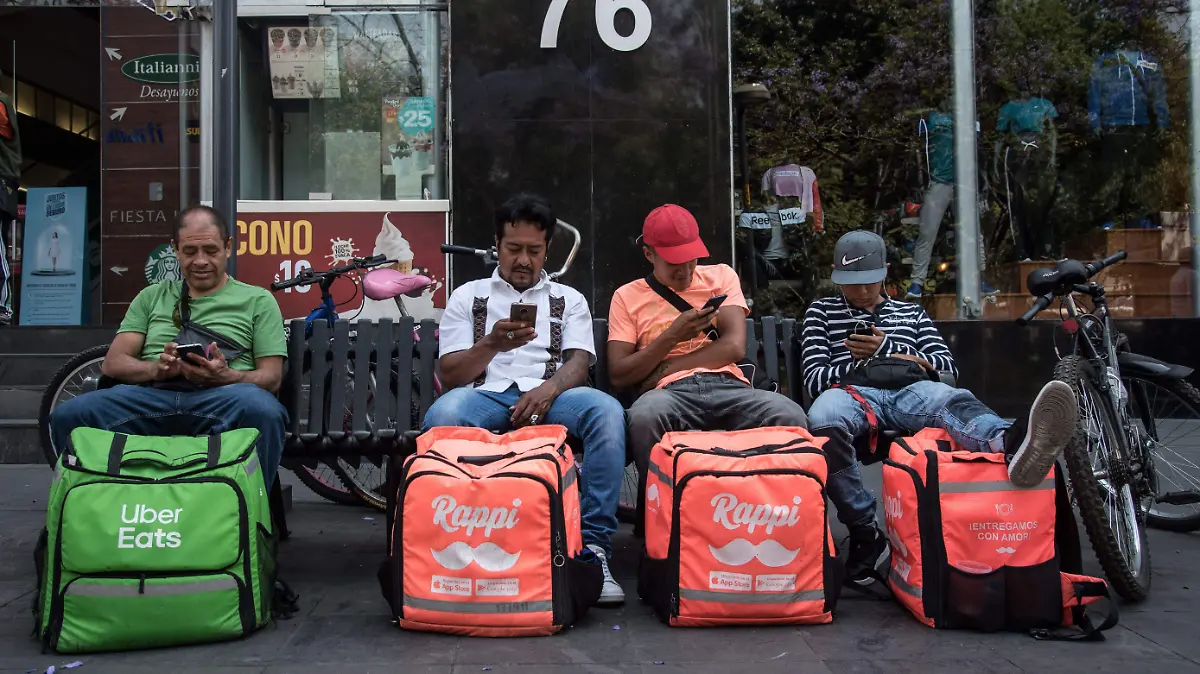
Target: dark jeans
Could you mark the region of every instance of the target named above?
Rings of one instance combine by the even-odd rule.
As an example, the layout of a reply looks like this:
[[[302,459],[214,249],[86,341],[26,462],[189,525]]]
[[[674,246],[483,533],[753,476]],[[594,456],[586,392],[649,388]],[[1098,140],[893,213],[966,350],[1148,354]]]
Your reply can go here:
[[[257,450],[267,488],[272,486],[281,458],[288,413],[272,394],[252,384],[242,383],[194,392],[180,393],[140,386],[120,385],[86,394],[63,403],[54,410],[50,418],[51,437],[56,448],[64,448],[72,430],[81,427],[95,428],[134,435],[181,435],[194,436],[215,434],[239,428],[258,428],[260,435]]]
[[[630,447],[640,475],[644,481],[652,448],[667,431],[716,430],[734,431],[771,426],[807,427],[806,415],[800,405],[783,395],[753,388],[728,374],[700,373],[641,395],[628,411]]]

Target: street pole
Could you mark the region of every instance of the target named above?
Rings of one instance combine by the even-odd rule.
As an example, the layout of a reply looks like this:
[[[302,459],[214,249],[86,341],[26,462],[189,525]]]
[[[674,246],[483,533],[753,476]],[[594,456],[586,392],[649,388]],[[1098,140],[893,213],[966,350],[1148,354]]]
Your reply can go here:
[[[1200,0],[1190,0],[1189,26],[1190,30],[1189,61],[1190,98],[1189,107],[1191,170],[1190,226],[1191,242],[1191,301],[1193,317],[1200,317],[1200,211],[1200,131]]]
[[[236,277],[237,229],[236,225],[239,182],[239,46],[237,22],[237,3],[231,0],[214,2],[214,26],[215,66],[213,70],[213,88],[216,94],[215,128],[211,130],[215,141],[214,182],[214,208],[224,215],[230,226],[230,234],[234,241],[233,250],[228,263],[228,272]]]
[[[958,298],[958,318],[963,319],[978,319],[981,315],[980,297],[981,287],[980,280],[978,190],[976,134],[976,110],[974,74],[972,0],[952,0],[952,27],[954,94],[954,122],[957,232],[956,243]]]

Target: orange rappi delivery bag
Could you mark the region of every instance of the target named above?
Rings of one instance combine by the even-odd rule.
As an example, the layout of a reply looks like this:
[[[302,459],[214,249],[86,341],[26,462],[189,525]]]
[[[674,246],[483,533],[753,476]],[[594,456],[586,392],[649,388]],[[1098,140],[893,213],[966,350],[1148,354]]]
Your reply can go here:
[[[381,588],[402,628],[479,636],[525,636],[553,634],[577,621],[598,599],[603,581],[601,566],[582,543],[578,470],[563,426],[531,426],[500,436],[484,429],[441,427],[419,437],[417,454],[389,464],[388,557],[380,571]]]
[[[892,553],[888,583],[895,597],[920,621],[935,628],[1029,631],[1037,638],[1103,640],[1101,632],[1117,624],[1116,604],[1109,599],[1109,615],[1097,628],[1083,612],[1086,606],[1110,595],[1104,580],[1082,575],[1079,536],[1064,483],[1056,466],[1039,486],[1021,489],[1009,482],[1004,453],[969,452],[956,444],[944,430],[930,428],[894,442],[883,468],[883,497],[887,532]],[[1057,630],[1068,625],[1078,629]]]
[[[668,432],[652,450],[645,489],[645,550],[639,574],[639,593],[665,623],[675,626],[710,626],[735,624],[830,623],[843,576],[827,521],[825,490],[827,464],[819,443],[805,429],[788,427],[728,432]]]

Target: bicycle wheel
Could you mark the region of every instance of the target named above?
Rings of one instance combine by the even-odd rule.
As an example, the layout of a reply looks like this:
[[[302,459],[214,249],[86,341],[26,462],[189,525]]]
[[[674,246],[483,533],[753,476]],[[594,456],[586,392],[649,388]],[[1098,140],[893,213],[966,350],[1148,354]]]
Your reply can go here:
[[[1147,471],[1155,495],[1177,492],[1200,490],[1200,392],[1185,381],[1149,379],[1127,375],[1124,380],[1129,396],[1132,420],[1136,425],[1138,436],[1148,452]],[[1200,505],[1193,504],[1177,506],[1150,501],[1146,520],[1150,526],[1169,531],[1188,532],[1200,529]]]
[[[102,345],[90,348],[71,358],[61,366],[51,379],[43,393],[39,408],[39,431],[41,448],[47,461],[52,468],[58,464],[59,452],[53,445],[49,425],[50,414],[57,406],[73,398],[96,389],[101,375],[101,366],[110,345]]]
[[[1077,356],[1069,356],[1058,363],[1053,377],[1072,386],[1079,404],[1080,419],[1075,436],[1064,452],[1071,489],[1093,548],[1110,583],[1119,595],[1129,601],[1142,601],[1147,597],[1151,579],[1150,554],[1145,525],[1145,510],[1138,495],[1139,486],[1131,477],[1128,445],[1119,419],[1107,394],[1101,391],[1094,382],[1092,368],[1088,362]]]
[[[638,476],[636,466],[631,463],[625,467],[622,479],[622,484],[619,499],[617,514],[618,521],[632,524],[636,524],[636,519],[638,495]]]
[[[319,496],[337,504],[354,506],[361,505],[360,499],[349,489],[345,485],[335,468],[322,461],[317,461],[313,466],[301,465],[289,466],[300,482]]]

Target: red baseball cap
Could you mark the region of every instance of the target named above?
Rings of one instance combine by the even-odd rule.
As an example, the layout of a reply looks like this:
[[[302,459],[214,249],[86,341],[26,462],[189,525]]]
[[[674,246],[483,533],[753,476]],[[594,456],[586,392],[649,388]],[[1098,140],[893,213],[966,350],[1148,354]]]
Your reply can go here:
[[[642,239],[644,243],[654,249],[657,254],[670,264],[682,264],[709,256],[709,252],[700,237],[697,221],[689,211],[678,205],[668,204],[654,209],[644,221]]]

